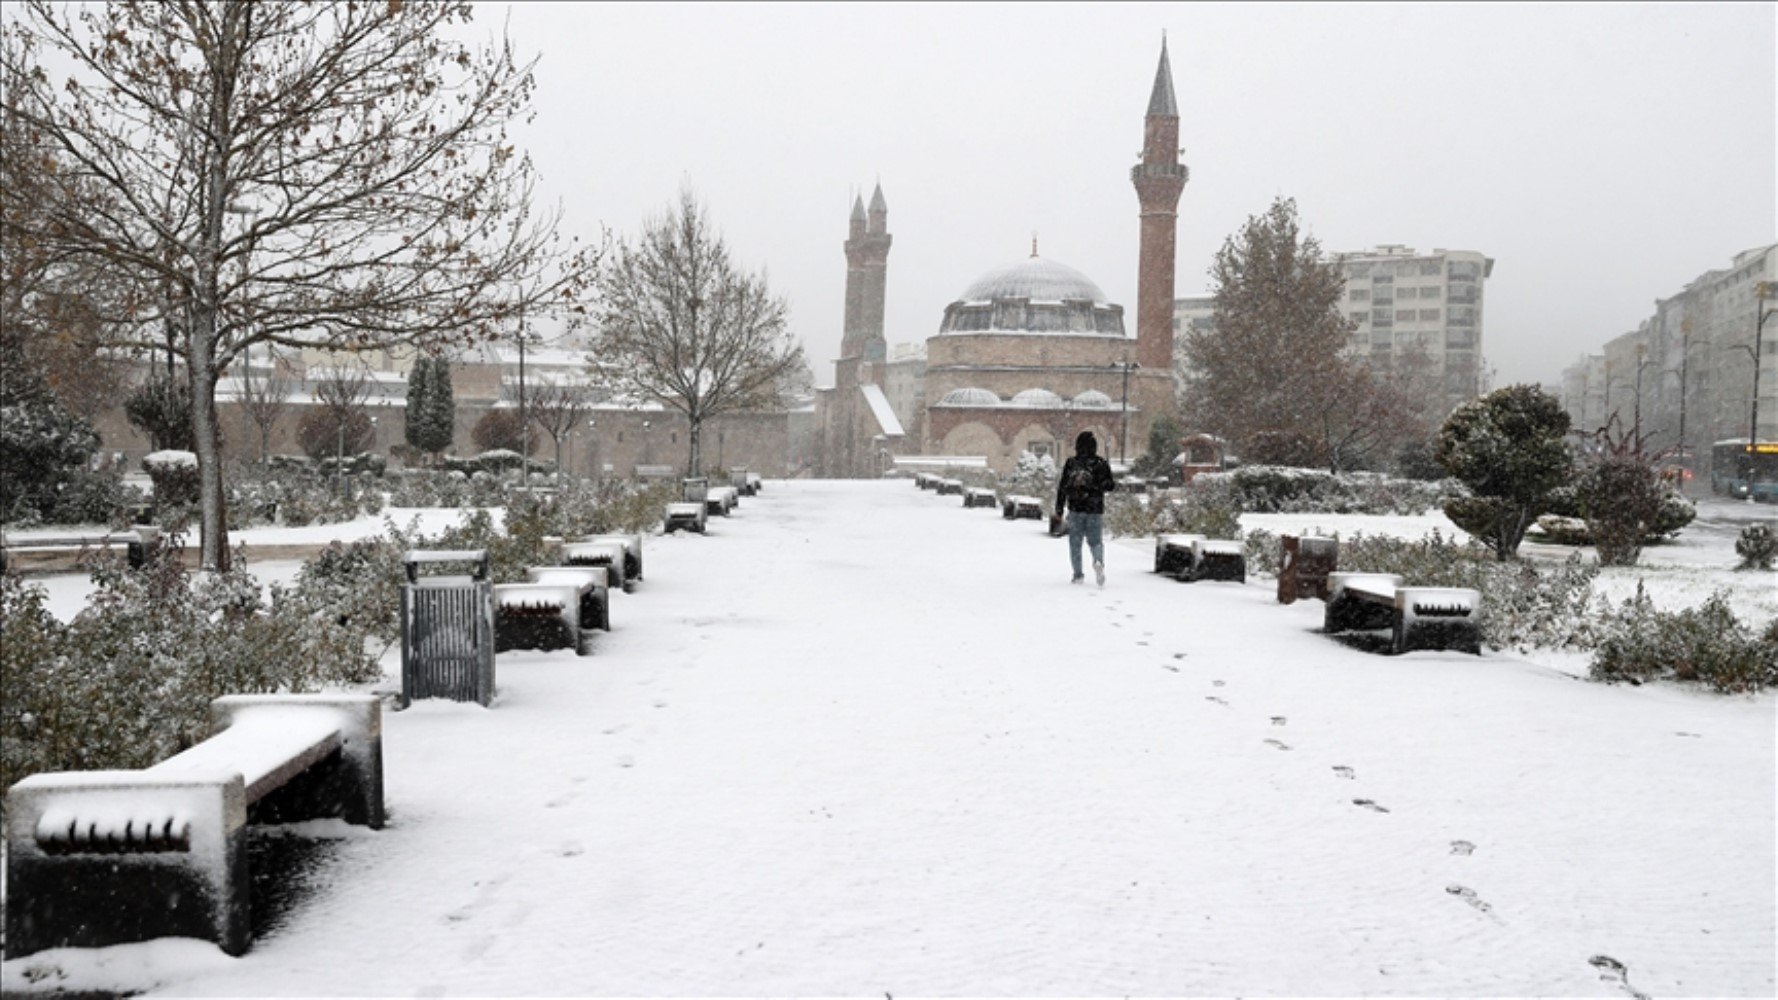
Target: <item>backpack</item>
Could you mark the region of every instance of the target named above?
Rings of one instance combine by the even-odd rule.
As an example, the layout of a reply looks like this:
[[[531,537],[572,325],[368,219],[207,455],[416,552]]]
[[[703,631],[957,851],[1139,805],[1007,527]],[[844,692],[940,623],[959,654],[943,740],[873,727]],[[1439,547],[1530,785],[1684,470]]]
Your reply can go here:
[[[1071,502],[1077,499],[1083,500],[1092,497],[1094,490],[1094,479],[1092,467],[1084,462],[1076,464],[1068,474],[1066,485],[1066,494]]]

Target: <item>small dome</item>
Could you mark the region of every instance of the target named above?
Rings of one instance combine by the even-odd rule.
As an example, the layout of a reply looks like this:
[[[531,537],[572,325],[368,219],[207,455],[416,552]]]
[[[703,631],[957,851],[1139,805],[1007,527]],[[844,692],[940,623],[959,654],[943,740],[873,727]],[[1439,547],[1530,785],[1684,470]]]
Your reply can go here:
[[[1020,298],[1044,302],[1058,302],[1068,300],[1084,300],[1097,304],[1106,302],[1106,295],[1090,278],[1073,268],[1055,261],[1034,256],[993,270],[978,278],[961,295],[961,301],[975,302]]]
[[[939,400],[939,405],[984,407],[1001,405],[999,397],[989,390],[973,387],[965,387],[949,391]]]
[[[1055,408],[1062,406],[1062,400],[1060,396],[1050,390],[1039,388],[1029,388],[1014,395],[1010,401],[1012,406]]]
[[[1085,408],[1110,408],[1114,405],[1107,394],[1098,390],[1089,389],[1082,392],[1074,398],[1074,405]]]

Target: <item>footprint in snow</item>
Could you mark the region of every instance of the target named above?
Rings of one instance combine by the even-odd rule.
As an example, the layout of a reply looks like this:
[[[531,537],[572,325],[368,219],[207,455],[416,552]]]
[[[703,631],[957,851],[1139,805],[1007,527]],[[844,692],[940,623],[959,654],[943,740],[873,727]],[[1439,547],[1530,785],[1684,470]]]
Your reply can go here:
[[[1464,840],[1457,840],[1450,843],[1451,852],[1453,855],[1464,856],[1471,856],[1475,850],[1475,844]]]
[[[1287,751],[1292,748],[1279,740],[1267,738],[1264,742],[1278,749]]]
[[[1221,687],[1226,686],[1226,681],[1218,679],[1214,679],[1212,682],[1213,686],[1217,687]]]
[[[1606,955],[1595,955],[1588,960],[1591,965],[1600,970],[1600,981],[1615,984],[1636,1000],[1650,1000],[1649,995],[1632,987],[1628,982],[1627,967],[1620,961]]]
[[[1179,667],[1169,664],[1161,664],[1162,668],[1177,673],[1179,672]]]
[[[1188,654],[1184,652],[1177,652],[1173,654],[1173,659],[1181,659],[1185,658]]]
[[[1229,703],[1225,700],[1216,696],[1206,696],[1205,700],[1217,703],[1222,705],[1228,707]]]
[[[1378,813],[1388,813],[1390,810],[1377,804],[1373,800],[1361,798],[1352,800],[1354,804]]]
[[[1347,779],[1355,779],[1355,770],[1347,766],[1334,766],[1332,769],[1337,776]]]
[[[1483,913],[1487,913],[1492,911],[1491,905],[1480,899],[1472,889],[1459,885],[1453,884],[1446,887],[1446,892],[1457,896],[1474,908]]]
[[[1283,716],[1272,716],[1270,719],[1272,725],[1277,726],[1284,726],[1287,722],[1287,717]]]

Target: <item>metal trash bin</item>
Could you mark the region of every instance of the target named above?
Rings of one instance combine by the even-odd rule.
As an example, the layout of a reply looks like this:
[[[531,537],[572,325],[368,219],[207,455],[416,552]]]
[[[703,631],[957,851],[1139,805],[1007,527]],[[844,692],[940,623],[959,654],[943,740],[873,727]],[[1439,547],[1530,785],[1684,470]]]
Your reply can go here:
[[[459,550],[451,551],[410,551],[403,557],[409,582],[402,587],[401,610],[402,707],[419,698],[441,698],[490,704],[495,690],[495,627],[488,554],[485,550]],[[467,565],[473,568],[469,575],[422,575],[421,566]]]

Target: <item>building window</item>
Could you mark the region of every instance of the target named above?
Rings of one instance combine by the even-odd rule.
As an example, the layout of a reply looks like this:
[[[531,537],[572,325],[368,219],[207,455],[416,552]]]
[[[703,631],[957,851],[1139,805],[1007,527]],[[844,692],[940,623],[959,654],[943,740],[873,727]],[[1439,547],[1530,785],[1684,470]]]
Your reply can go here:
[[[1432,276],[1436,276],[1440,274],[1442,270],[1442,265],[1440,261],[1435,260],[1420,261],[1419,270],[1420,275]]]
[[[1350,299],[1355,302],[1368,300],[1371,294],[1368,289],[1351,289],[1349,292]]]
[[[1402,299],[1417,298],[1420,293],[1418,287],[1399,287],[1396,291],[1397,297]]]
[[[1434,299],[1441,298],[1443,293],[1442,287],[1432,286],[1422,288],[1420,294],[1422,298],[1430,298]]]
[[[1423,321],[1430,321],[1435,322],[1439,320],[1441,311],[1436,309],[1423,309],[1419,310],[1419,318]]]
[[[1467,261],[1454,261],[1449,264],[1449,277],[1450,281],[1473,282],[1479,279],[1479,268],[1476,263]]]
[[[1369,322],[1370,313],[1367,311],[1355,311],[1350,314],[1352,321],[1359,324],[1363,324]]]

